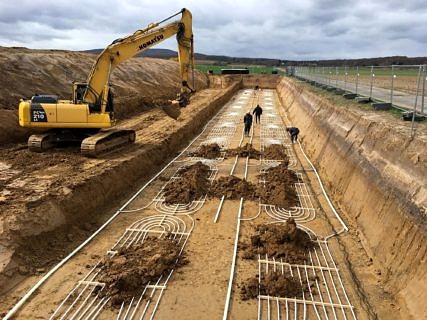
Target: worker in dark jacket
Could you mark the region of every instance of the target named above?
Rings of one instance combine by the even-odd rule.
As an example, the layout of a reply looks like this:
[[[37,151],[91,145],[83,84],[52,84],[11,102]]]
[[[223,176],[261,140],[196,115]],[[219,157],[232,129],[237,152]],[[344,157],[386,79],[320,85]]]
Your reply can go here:
[[[255,114],[256,123],[260,122],[260,117],[262,113],[263,110],[262,109],[258,103],[257,105],[253,111],[252,115],[253,114]]]
[[[244,132],[246,136],[249,136],[249,134],[251,127],[253,119],[252,114],[251,116],[250,112],[247,112],[245,115],[243,120],[244,124]]]
[[[293,143],[297,141],[298,139],[298,135],[300,131],[299,130],[297,127],[289,127],[288,129],[287,127],[287,131],[289,132],[291,138],[291,142]]]

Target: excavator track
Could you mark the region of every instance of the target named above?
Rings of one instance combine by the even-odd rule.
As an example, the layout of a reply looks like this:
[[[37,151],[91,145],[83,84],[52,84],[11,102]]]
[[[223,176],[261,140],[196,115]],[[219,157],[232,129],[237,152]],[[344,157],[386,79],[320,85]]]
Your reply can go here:
[[[28,149],[33,152],[42,152],[46,150],[50,149],[54,147],[54,137],[55,135],[51,133],[45,133],[43,134],[35,134],[30,136],[28,140]]]
[[[98,133],[83,140],[81,144],[81,153],[86,156],[95,157],[101,154],[104,154],[113,149],[115,149],[127,144],[133,143],[135,140],[136,134],[134,130],[109,130],[107,131],[101,131]]]

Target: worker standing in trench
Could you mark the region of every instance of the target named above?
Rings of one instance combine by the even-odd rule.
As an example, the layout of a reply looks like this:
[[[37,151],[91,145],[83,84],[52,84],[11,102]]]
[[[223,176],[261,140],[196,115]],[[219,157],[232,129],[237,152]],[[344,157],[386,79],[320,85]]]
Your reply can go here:
[[[258,103],[257,105],[253,111],[252,114],[255,114],[256,123],[259,123],[260,121],[260,117],[263,111],[260,105]]]
[[[245,136],[249,136],[249,134],[251,127],[253,119],[252,114],[251,116],[250,112],[247,112],[244,117],[243,119],[244,125],[244,130]]]
[[[297,127],[290,127],[286,129],[289,133],[291,138],[291,142],[293,143],[298,141],[298,135],[300,131],[299,130]]]

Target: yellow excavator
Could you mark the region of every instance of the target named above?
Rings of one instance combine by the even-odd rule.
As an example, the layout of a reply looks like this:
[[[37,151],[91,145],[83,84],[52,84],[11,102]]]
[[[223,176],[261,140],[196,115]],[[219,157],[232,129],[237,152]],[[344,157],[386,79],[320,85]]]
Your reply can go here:
[[[127,37],[118,39],[105,48],[98,57],[88,77],[86,82],[73,82],[72,100],[60,100],[54,95],[35,95],[29,100],[21,100],[19,107],[19,123],[22,127],[48,129],[45,133],[31,135],[28,141],[28,146],[30,150],[38,152],[51,148],[60,143],[74,141],[81,141],[81,151],[84,155],[95,156],[106,151],[135,141],[135,131],[114,129],[104,130],[100,129],[113,127],[116,123],[114,116],[113,100],[109,81],[112,71],[121,63],[126,60],[176,34],[178,46],[178,59],[180,66],[180,73],[182,84],[176,100],[170,102],[183,108],[188,104],[190,95],[194,90],[194,54],[191,12],[184,8],[179,12],[159,22],[151,24]],[[165,22],[180,14],[182,19],[159,26]],[[188,83],[191,70],[193,74],[193,89]]]

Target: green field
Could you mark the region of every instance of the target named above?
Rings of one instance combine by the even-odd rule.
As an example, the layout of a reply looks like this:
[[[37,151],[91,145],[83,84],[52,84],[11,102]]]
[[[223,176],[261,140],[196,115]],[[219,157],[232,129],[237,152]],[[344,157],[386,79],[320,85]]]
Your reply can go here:
[[[196,69],[197,69],[207,74],[209,70],[212,70],[214,74],[221,74],[221,69],[233,69],[231,68],[240,69],[245,68],[249,69],[249,73],[252,74],[272,74],[272,71],[277,69],[273,67],[262,66],[248,65],[224,65],[202,64],[196,64]],[[283,75],[284,73],[282,71],[278,71],[278,75],[279,74]]]

